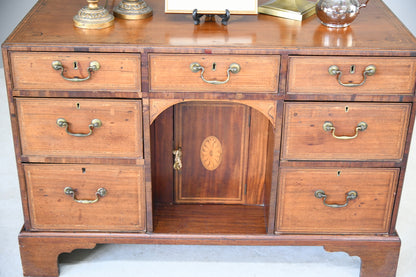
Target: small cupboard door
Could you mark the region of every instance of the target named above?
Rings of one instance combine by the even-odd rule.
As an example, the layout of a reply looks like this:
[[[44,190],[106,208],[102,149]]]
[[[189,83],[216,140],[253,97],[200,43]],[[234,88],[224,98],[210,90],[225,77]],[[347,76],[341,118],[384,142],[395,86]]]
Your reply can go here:
[[[248,107],[241,105],[222,103],[188,103],[175,106],[174,118],[174,144],[175,148],[174,155],[174,203],[212,203],[241,204],[245,203],[246,178],[249,131],[249,119],[250,111]]]

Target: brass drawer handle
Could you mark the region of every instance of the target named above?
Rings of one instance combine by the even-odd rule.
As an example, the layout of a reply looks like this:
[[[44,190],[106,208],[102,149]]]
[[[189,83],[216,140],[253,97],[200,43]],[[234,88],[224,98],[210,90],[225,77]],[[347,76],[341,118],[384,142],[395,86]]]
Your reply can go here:
[[[73,78],[69,78],[64,76],[64,67],[60,61],[53,61],[52,64],[53,69],[57,70],[58,72],[60,69],[62,78],[68,81],[75,82],[80,82],[88,80],[91,78],[91,73],[94,71],[98,71],[100,68],[100,64],[96,61],[91,61],[87,70],[88,72],[88,76],[84,78],[75,77]]]
[[[75,202],[83,204],[92,204],[98,202],[100,197],[104,197],[107,193],[107,190],[104,188],[99,188],[95,194],[96,195],[96,199],[90,200],[82,200],[76,199],[75,194],[75,190],[70,187],[66,187],[63,192],[67,195],[71,196]]]
[[[86,137],[92,135],[94,128],[97,128],[102,126],[102,124],[101,120],[98,119],[94,119],[90,122],[92,123],[88,125],[90,132],[85,134],[79,133],[73,133],[68,130],[69,126],[69,122],[68,122],[63,118],[59,118],[58,120],[57,118],[56,124],[60,127],[65,127],[66,132],[70,135],[76,137]]]
[[[371,76],[375,74],[376,72],[376,66],[374,65],[368,65],[365,69],[363,73],[363,79],[361,83],[344,83],[341,81],[342,71],[340,71],[339,67],[335,65],[333,65],[329,67],[328,71],[331,76],[335,76],[338,75],[338,83],[343,86],[346,87],[356,87],[364,85],[367,79],[367,76]]]
[[[345,207],[348,205],[349,201],[357,198],[358,197],[358,193],[357,192],[353,190],[346,193],[346,202],[343,204],[330,204],[326,203],[327,196],[323,190],[317,190],[314,194],[316,198],[321,199],[322,197],[323,201],[323,204],[328,207],[335,208],[340,208]]]
[[[358,135],[359,131],[363,131],[367,129],[368,127],[367,123],[363,122],[360,122],[355,129],[355,135],[351,136],[337,136],[335,133],[335,128],[332,122],[326,121],[323,125],[324,132],[325,131],[332,131],[332,136],[337,139],[344,140],[355,139]]]
[[[178,171],[182,169],[182,159],[181,161],[182,154],[182,150],[179,146],[179,148],[173,151],[173,155],[175,155],[173,168]]]
[[[225,81],[207,80],[205,79],[203,75],[205,70],[205,68],[198,63],[192,63],[190,66],[191,71],[195,73],[201,71],[201,79],[205,82],[209,84],[211,84],[218,85],[227,83],[230,79],[230,72],[234,74],[240,73],[241,67],[240,65],[236,63],[232,63],[227,70],[227,78]]]

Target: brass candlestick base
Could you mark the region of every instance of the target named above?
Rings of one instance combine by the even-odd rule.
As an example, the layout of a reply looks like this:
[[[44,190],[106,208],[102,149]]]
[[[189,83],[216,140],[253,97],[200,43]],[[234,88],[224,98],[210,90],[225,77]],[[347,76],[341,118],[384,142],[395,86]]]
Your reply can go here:
[[[315,5],[317,4],[304,0],[276,0],[258,7],[258,12],[260,13],[291,19],[301,21],[306,18],[314,14],[315,14]]]
[[[114,24],[114,16],[109,13],[104,7],[98,6],[98,0],[87,0],[88,6],[83,7],[73,19],[75,26],[79,28],[92,29],[100,29],[109,27]]]
[[[115,16],[119,18],[132,20],[143,19],[152,16],[153,12],[152,13],[152,8],[147,5],[145,1],[141,0],[123,0],[119,5],[114,8],[113,12]]]

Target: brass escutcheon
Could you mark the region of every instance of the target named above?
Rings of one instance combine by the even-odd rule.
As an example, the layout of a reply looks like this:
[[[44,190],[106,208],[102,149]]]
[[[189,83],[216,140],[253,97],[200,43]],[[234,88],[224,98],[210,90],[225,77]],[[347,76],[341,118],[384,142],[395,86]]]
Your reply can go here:
[[[206,80],[204,76],[203,75],[205,71],[205,68],[198,63],[192,63],[190,66],[190,70],[194,73],[201,71],[201,75],[200,76],[203,81],[209,84],[219,85],[228,83],[230,79],[230,72],[234,74],[240,73],[241,67],[239,64],[235,63],[230,64],[229,68],[227,70],[227,79],[223,81],[210,80]]]
[[[376,66],[374,65],[368,65],[365,69],[363,73],[363,79],[361,83],[343,83],[341,79],[342,73],[337,65],[333,65],[328,68],[328,71],[331,76],[335,76],[338,75],[338,77],[337,79],[339,84],[345,87],[356,87],[364,85],[367,79],[367,76],[373,76],[376,72]]]
[[[174,158],[174,163],[173,168],[178,171],[180,171],[182,168],[182,163],[181,159],[182,155],[182,150],[179,146],[179,148],[175,150],[172,152],[175,157]]]
[[[84,78],[75,77],[71,78],[64,76],[64,67],[61,61],[53,61],[52,64],[52,68],[58,71],[60,70],[61,71],[61,75],[63,79],[68,81],[75,82],[80,82],[88,80],[91,78],[91,73],[94,71],[98,71],[101,67],[101,65],[96,61],[91,61],[87,70],[88,72],[88,76]]]

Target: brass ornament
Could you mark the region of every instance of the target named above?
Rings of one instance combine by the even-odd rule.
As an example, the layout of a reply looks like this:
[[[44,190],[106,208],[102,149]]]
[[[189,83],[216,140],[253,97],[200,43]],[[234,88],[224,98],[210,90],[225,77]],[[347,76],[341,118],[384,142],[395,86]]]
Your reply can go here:
[[[98,0],[87,0],[88,6],[83,7],[73,19],[75,26],[79,28],[90,29],[101,29],[113,26],[114,22],[114,16],[109,13],[108,10],[101,6],[98,6]]]
[[[180,171],[182,168],[183,167],[181,157],[182,159],[182,149],[180,146],[179,148],[173,151],[172,153],[175,157],[174,158],[174,163],[173,167],[176,171]]]
[[[221,143],[217,137],[213,136],[209,136],[202,142],[200,152],[200,157],[202,164],[207,170],[212,171],[213,171],[218,168],[222,161],[223,151]]]
[[[145,1],[141,0],[123,0],[120,4],[113,9],[114,16],[118,17],[118,18],[131,20],[144,19],[149,17],[152,16],[153,12],[152,8],[147,5]]]

